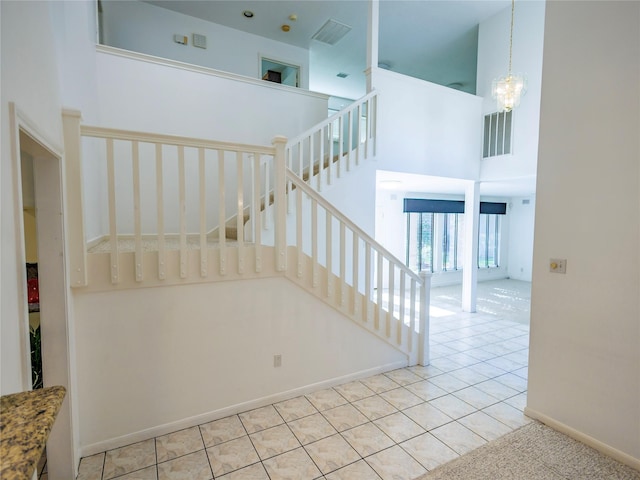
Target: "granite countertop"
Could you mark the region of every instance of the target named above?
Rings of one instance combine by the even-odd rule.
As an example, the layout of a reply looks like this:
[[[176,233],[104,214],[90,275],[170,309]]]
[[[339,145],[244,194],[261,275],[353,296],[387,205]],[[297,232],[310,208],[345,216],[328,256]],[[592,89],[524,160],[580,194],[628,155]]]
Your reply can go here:
[[[61,386],[56,386],[36,390],[7,395],[0,397],[0,479],[5,480],[30,480],[43,451],[54,422],[63,401],[66,390]]]

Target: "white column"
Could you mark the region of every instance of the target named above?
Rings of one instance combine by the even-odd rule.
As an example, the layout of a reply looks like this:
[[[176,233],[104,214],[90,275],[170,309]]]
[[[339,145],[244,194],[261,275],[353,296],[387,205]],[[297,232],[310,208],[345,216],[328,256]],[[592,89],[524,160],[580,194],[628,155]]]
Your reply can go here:
[[[430,337],[430,317],[429,312],[430,304],[431,274],[423,271],[419,273],[422,280],[422,287],[420,295],[420,306],[418,352],[418,364],[424,366],[429,365],[430,361],[429,339]]]
[[[83,194],[81,150],[81,136],[80,131],[81,115],[79,111],[69,110],[63,110],[62,116],[65,152],[65,175],[67,210],[66,220],[67,224],[67,233],[66,237],[68,242],[69,274],[71,287],[83,287],[88,285],[86,263],[86,247],[83,208]]]
[[[462,310],[466,312],[476,312],[477,290],[477,278],[478,270],[477,265],[479,213],[480,197],[479,193],[480,187],[480,182],[469,182],[465,190],[465,213],[464,250],[463,255],[464,261],[462,291]]]
[[[442,247],[443,243],[444,221],[444,214],[434,214],[433,237],[433,243],[434,247],[433,254],[433,264],[432,268],[434,273],[443,271],[442,265],[443,259],[443,249]]]
[[[277,271],[285,271],[287,267],[286,246],[286,211],[287,205],[286,182],[285,146],[287,142],[287,138],[283,136],[276,136],[271,143],[275,146],[275,179],[274,183],[275,197],[275,227],[276,267]]]
[[[371,77],[371,69],[378,66],[378,52],[379,30],[379,0],[369,0],[368,17],[367,40],[367,66],[366,70],[367,84],[367,93],[371,91],[373,88]]]

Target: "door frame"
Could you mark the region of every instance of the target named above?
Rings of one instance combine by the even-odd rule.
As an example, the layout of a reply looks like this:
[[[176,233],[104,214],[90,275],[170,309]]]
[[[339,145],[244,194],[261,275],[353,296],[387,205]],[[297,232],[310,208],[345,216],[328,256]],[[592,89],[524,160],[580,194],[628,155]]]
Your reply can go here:
[[[26,259],[23,214],[21,150],[33,156],[34,193],[35,197],[40,299],[42,304],[41,311],[42,352],[44,386],[63,385],[67,392],[47,444],[49,479],[76,478],[78,461],[76,392],[75,379],[75,350],[73,346],[73,318],[70,311],[71,295],[68,271],[66,241],[63,148],[42,134],[42,130],[11,102],[9,108],[10,147],[13,170],[16,240],[16,253],[18,264],[24,266]],[[27,281],[25,268],[19,268],[17,288],[20,338],[22,358],[21,362],[23,386],[28,390],[32,388],[31,371]],[[62,128],[62,117],[60,117],[60,131]]]

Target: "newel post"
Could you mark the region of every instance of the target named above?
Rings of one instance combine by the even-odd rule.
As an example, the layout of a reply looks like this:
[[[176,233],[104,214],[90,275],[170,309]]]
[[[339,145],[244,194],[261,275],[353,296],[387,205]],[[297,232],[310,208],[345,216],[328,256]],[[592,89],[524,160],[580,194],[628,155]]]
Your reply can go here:
[[[81,134],[80,130],[81,112],[74,110],[63,110],[62,117],[64,143],[65,191],[66,221],[68,249],[70,287],[82,287],[88,285],[86,262],[87,257],[84,225],[81,150]]]
[[[275,263],[277,271],[285,271],[287,266],[286,245],[286,176],[285,147],[287,142],[287,138],[283,136],[276,136],[272,142],[275,148],[275,179],[274,183],[275,195],[274,201],[275,205]]]
[[[431,279],[431,274],[423,271],[419,273],[422,281],[422,286],[420,296],[419,338],[418,339],[418,363],[424,366],[428,365],[430,361],[429,356],[429,315],[430,301]]]

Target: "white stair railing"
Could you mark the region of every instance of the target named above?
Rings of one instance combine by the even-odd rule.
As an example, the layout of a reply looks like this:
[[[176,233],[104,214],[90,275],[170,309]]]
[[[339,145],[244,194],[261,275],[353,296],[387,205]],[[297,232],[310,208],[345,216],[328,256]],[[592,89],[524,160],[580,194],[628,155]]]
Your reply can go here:
[[[272,146],[256,146],[81,125],[79,112],[64,112],[63,119],[68,177],[76,181],[68,183],[68,201],[83,203],[82,186],[77,184],[82,176],[82,154],[90,152],[90,159],[103,167],[106,179],[103,196],[104,210],[91,213],[102,215],[109,262],[108,272],[113,287],[120,283],[122,263],[135,274],[132,281],[142,286],[174,283],[197,276],[203,281],[218,279],[230,273],[236,278],[245,274],[262,275],[263,252],[271,251],[270,272],[285,275],[408,355],[411,364],[428,364],[428,319],[430,280],[427,275],[418,276],[319,194],[323,179],[330,182],[334,166],[336,177],[359,163],[375,140],[375,91],[289,144],[284,137],[275,137]],[[88,286],[83,218],[70,219],[70,248],[82,248],[83,255],[71,254],[72,281],[74,286]],[[337,155],[334,163],[332,126],[338,121]],[[329,132],[328,151],[313,142],[313,136],[323,138]],[[361,119],[365,111],[365,133],[352,127],[354,118]],[[123,258],[121,247],[123,240],[133,246]],[[157,256],[157,265],[149,269],[150,251]],[[315,159],[322,161],[314,173]],[[234,262],[228,261],[231,246]],[[219,258],[211,260],[211,251]],[[310,156],[301,155],[306,148]],[[199,258],[196,266],[190,261]]]
[[[90,153],[91,161],[100,162],[96,168],[105,170],[106,182],[102,199],[105,207],[91,213],[100,216],[105,234],[92,243],[104,242],[110,255],[110,280],[113,285],[120,282],[120,254],[125,243],[134,253],[135,282],[143,282],[151,273],[144,270],[143,254],[149,250],[157,251],[157,280],[164,280],[167,275],[167,249],[179,250],[178,278],[184,279],[194,273],[189,271],[188,250],[200,250],[199,276],[204,278],[211,274],[208,253],[211,246],[219,250],[219,275],[227,274],[228,246],[232,244],[238,251],[237,273],[243,274],[246,268],[260,273],[262,265],[263,210],[270,204],[270,196],[265,189],[271,184],[284,192],[285,184],[278,184],[274,159],[277,151],[283,157],[285,137],[275,137],[273,146],[255,146],[81,125],[79,115],[64,116],[66,133],[73,138],[73,132],[79,132],[77,153],[67,159],[70,168],[81,172],[82,154]],[[82,256],[73,266],[77,279],[73,286],[86,286],[86,265],[82,265]],[[254,265],[245,265],[244,249],[252,249]],[[73,198],[82,200],[81,186],[70,186]],[[86,250],[86,238],[78,238],[76,233],[73,244]],[[74,228],[74,232],[83,232],[85,228]],[[276,195],[275,201],[285,202]],[[277,257],[278,266],[283,262]]]
[[[333,206],[295,173],[287,168],[286,173],[287,184],[291,186],[290,197],[294,197],[292,212],[295,234],[290,231],[288,244],[296,247],[293,251],[296,258],[287,258],[291,264],[289,270],[299,283],[395,346],[409,355],[413,363],[428,364],[428,319],[430,279],[426,274],[419,276]],[[276,229],[282,229],[283,225],[277,225]]]
[[[374,90],[357,101],[306,131],[288,141],[285,150],[287,167],[315,189],[321,192],[323,187],[361,163],[362,160],[375,155],[377,92]]]

